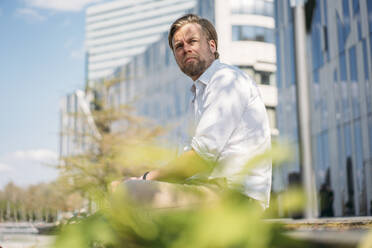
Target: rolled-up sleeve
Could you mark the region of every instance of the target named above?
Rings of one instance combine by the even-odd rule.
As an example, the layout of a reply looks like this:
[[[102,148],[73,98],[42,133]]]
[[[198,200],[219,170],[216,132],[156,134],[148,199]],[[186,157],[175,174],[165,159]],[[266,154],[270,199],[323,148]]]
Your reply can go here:
[[[191,141],[191,146],[202,158],[215,162],[217,161],[223,149],[239,123],[245,110],[247,103],[247,97],[249,97],[249,85],[239,82],[239,76],[235,73],[228,73],[221,71],[219,73],[215,74],[212,80],[206,87],[200,99],[199,108],[200,119],[196,126],[195,134]]]

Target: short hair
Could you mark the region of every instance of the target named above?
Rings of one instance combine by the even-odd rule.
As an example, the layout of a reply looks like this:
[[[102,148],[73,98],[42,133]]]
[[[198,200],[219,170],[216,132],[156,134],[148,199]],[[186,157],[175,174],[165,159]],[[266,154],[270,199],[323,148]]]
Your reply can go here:
[[[208,20],[200,17],[194,14],[187,14],[179,18],[171,25],[168,37],[169,46],[173,52],[173,45],[172,41],[175,33],[182,27],[187,24],[191,23],[195,23],[200,25],[204,34],[205,34],[207,41],[213,40],[215,42],[216,46],[216,51],[214,54],[216,59],[220,58],[219,57],[219,54],[217,50],[218,44],[218,40],[217,33],[212,23]]]

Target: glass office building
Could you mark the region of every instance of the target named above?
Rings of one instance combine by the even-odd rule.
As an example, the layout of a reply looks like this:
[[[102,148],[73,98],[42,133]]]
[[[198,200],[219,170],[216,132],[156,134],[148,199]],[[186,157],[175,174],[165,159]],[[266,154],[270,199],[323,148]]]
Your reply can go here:
[[[168,130],[168,140],[173,143],[185,144],[190,133],[188,122],[192,119],[187,110],[190,106],[192,94],[189,90],[193,82],[180,71],[168,46],[168,30],[172,22],[178,17],[187,13],[195,13],[212,21],[215,25],[219,38],[218,48],[221,61],[239,67],[250,75],[257,83],[267,109],[273,136],[277,136],[276,115],[277,98],[276,81],[276,51],[274,42],[275,26],[273,0],[251,0],[247,1],[239,0],[200,0],[196,1],[182,0],[147,0],[135,1],[125,0],[99,4],[91,7],[87,11],[87,69],[88,89],[101,89],[102,81],[110,82],[104,90],[104,99],[109,107],[115,107],[124,104],[129,104],[135,107],[137,114],[150,118]],[[74,98],[74,94],[63,101],[63,109],[69,111]],[[121,123],[114,123],[110,130],[116,130],[122,128]],[[91,92],[86,91],[85,101],[90,102]],[[71,151],[75,149],[61,144],[65,151]],[[71,125],[64,126],[74,129],[74,121],[70,120]],[[149,6],[162,5],[152,10]],[[74,141],[74,137],[69,137],[69,141]],[[126,10],[136,10],[131,12]]]
[[[371,56],[372,52],[372,0],[310,0],[306,2],[307,56],[311,113],[312,158],[315,171],[317,188],[319,195],[319,213],[324,216],[371,215],[372,193],[372,120]],[[278,127],[281,137],[285,137],[294,143],[298,144],[296,89],[296,77],[294,49],[294,21],[290,1],[284,0],[276,0],[275,4],[276,20],[276,35],[278,67],[277,79],[278,93]],[[298,158],[293,165],[287,165],[281,172],[283,183],[288,185],[291,174],[301,172]]]
[[[261,91],[269,114],[273,135],[277,135],[275,110],[277,102],[277,96],[275,79],[276,65],[274,38],[274,4],[273,0],[247,1],[254,4],[246,5],[246,1],[201,0],[195,1],[192,8],[184,8],[183,13],[195,13],[209,19],[215,24],[219,37],[220,61],[237,66],[244,70],[255,79]],[[108,89],[108,102],[110,106],[127,103],[134,104],[139,114],[149,117],[162,124],[167,124],[172,130],[173,136],[179,136],[180,130],[176,127],[183,124],[188,117],[187,110],[189,106],[191,94],[189,90],[192,83],[190,79],[181,73],[174,60],[173,55],[168,47],[167,34],[168,28],[154,41],[146,46],[143,52],[130,57],[128,62],[113,69],[108,76],[100,77],[106,80],[121,79]],[[91,18],[92,9],[105,9],[106,3],[97,6],[92,6],[87,12],[87,18]],[[173,5],[180,6],[176,2],[172,2],[174,4],[164,5],[165,9],[174,9]],[[150,1],[145,3],[131,4],[139,8],[148,5]],[[177,18],[170,15],[168,26]],[[148,22],[147,18],[153,19],[144,15],[140,16],[144,22]],[[87,59],[88,67],[92,64],[91,59]],[[243,9],[243,12],[237,12],[237,9]],[[89,30],[90,23],[88,20],[87,29]],[[252,39],[245,37],[245,35],[252,36]],[[170,2],[163,0],[154,2]],[[110,9],[112,12],[121,10]],[[137,39],[133,38],[134,44]]]
[[[123,1],[114,1],[93,5],[86,10],[86,76],[89,83],[111,75],[117,67],[127,64],[135,55],[141,54],[147,49],[149,45],[159,40],[163,33],[168,31],[169,26],[175,19],[196,6],[196,0],[127,0]]]

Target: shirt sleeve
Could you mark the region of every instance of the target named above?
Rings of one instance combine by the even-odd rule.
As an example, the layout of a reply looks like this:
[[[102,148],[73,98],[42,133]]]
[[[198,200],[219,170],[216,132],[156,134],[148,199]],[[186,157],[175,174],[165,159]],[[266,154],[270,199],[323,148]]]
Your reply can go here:
[[[221,152],[239,123],[245,110],[245,107],[250,94],[249,92],[251,82],[241,82],[241,76],[237,75],[237,73],[219,73],[213,77],[210,83],[208,84],[202,97],[201,104],[199,111],[201,111],[201,117],[199,122],[196,127],[195,134],[191,141],[191,146],[199,155],[205,159],[215,162],[217,161]]]

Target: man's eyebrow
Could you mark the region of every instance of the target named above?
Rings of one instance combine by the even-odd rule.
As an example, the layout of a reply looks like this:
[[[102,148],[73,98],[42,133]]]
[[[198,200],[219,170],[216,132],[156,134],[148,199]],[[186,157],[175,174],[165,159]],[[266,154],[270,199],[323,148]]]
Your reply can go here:
[[[178,45],[182,43],[181,41],[175,41],[174,44],[174,46]]]

